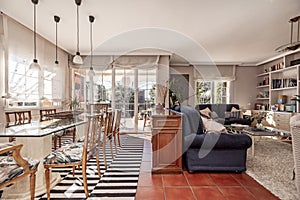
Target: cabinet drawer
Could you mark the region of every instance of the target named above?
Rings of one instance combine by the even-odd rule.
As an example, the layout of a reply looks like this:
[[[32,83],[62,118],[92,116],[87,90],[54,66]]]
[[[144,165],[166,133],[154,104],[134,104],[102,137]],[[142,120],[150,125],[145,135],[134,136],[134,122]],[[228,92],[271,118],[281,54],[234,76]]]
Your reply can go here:
[[[178,119],[167,119],[169,120],[162,119],[158,119],[153,121],[153,126],[156,127],[179,127],[180,125],[180,120]]]

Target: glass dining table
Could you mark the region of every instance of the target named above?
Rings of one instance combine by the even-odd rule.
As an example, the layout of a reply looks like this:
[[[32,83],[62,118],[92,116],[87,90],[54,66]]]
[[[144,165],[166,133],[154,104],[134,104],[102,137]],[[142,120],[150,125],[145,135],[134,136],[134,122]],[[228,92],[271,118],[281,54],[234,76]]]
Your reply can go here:
[[[40,160],[39,168],[36,174],[36,184],[35,195],[37,196],[46,193],[44,170],[43,165],[43,161],[44,157],[51,153],[52,149],[52,134],[62,131],[72,127],[76,127],[78,137],[84,136],[85,125],[87,121],[84,114],[70,118],[60,119],[52,119],[45,121],[41,122],[32,120],[30,123],[17,125],[8,126],[4,123],[0,125],[0,142],[8,142],[9,137],[14,137],[17,144],[23,144],[23,148],[21,149],[21,153],[23,157],[28,157]],[[5,199],[9,197],[13,199],[28,199],[30,196],[29,178],[27,179],[25,178],[4,190],[1,198]],[[51,173],[51,187],[58,183],[60,180],[60,175],[57,173]]]

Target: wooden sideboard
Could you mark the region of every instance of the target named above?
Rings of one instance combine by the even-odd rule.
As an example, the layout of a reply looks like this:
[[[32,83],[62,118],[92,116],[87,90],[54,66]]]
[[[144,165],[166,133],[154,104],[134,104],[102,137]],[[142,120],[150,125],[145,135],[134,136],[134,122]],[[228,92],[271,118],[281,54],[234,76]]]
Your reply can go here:
[[[181,120],[181,116],[172,113],[171,111],[164,110],[160,112],[154,112],[151,117],[152,123],[152,173],[182,173],[182,137]]]
[[[253,110],[252,113],[254,116],[261,112],[268,112],[268,119],[265,118],[262,122],[264,126],[273,127],[277,129],[286,131],[290,132],[290,119],[293,114],[294,113],[288,112],[282,112],[276,111],[278,112],[269,111]],[[256,121],[252,122],[255,123],[252,125],[255,125]]]

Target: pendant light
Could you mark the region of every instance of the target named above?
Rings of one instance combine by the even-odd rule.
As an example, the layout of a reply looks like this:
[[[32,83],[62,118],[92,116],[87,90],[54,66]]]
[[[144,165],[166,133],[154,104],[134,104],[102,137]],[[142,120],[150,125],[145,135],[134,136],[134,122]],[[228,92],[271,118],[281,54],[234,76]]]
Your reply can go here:
[[[56,55],[55,60],[55,64],[58,65],[59,64],[58,57],[58,53],[57,38],[57,26],[60,20],[60,17],[55,15],[54,18],[54,20],[56,24],[56,28],[55,32],[56,36],[55,35],[56,39],[56,43],[55,46],[56,44],[56,48],[55,57]]]
[[[92,61],[93,56],[93,52],[92,37],[92,23],[93,23],[95,19],[93,15],[92,17],[90,14],[89,18],[90,24],[90,40],[91,50],[91,54],[90,63],[91,61],[90,65],[90,69],[88,73],[89,76],[94,76],[95,74],[95,72],[94,72],[92,64],[93,64]]]
[[[76,54],[73,58],[73,63],[76,64],[83,64],[83,61],[80,55],[79,48],[79,7],[81,4],[81,0],[75,0],[75,2],[77,6],[77,50]]]
[[[38,4],[38,0],[32,0],[32,2],[34,5],[34,58],[32,63],[30,64],[29,69],[29,70],[33,70],[38,71],[41,69],[40,65],[38,64],[38,60],[36,58],[36,5]]]
[[[290,30],[290,43],[283,45],[275,49],[275,51],[279,52],[292,51],[296,50],[296,49],[300,48],[299,32],[300,28],[300,16],[296,16],[296,17],[290,19],[289,21],[291,29]],[[297,30],[297,37],[296,41],[293,41],[293,33],[294,35],[293,26],[295,22],[296,24],[296,21],[298,25]]]

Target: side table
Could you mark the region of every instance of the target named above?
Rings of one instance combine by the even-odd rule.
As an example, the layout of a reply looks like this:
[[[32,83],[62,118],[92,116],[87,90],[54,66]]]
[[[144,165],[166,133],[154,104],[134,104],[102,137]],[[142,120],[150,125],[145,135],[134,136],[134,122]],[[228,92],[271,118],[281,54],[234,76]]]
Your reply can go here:
[[[252,150],[252,157],[254,157],[255,153],[254,154],[255,139],[256,137],[267,136],[277,136],[280,134],[276,131],[273,131],[269,129],[265,128],[263,129],[259,129],[252,127],[247,128],[243,129],[242,133],[249,135],[251,137],[252,141],[251,152]]]

